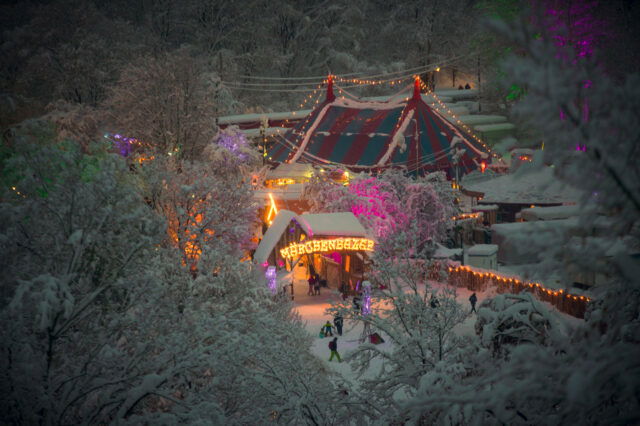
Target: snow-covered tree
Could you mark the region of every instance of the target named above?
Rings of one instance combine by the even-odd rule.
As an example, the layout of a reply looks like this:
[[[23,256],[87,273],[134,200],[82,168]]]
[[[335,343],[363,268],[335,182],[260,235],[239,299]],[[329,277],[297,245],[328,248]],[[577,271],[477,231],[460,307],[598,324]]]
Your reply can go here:
[[[455,288],[432,289],[426,280],[428,264],[424,259],[387,259],[382,256],[375,256],[375,270],[371,273],[373,282],[379,289],[373,294],[370,314],[354,311],[349,304],[339,304],[332,307],[331,312],[339,312],[343,317],[369,324],[371,332],[377,332],[393,344],[390,349],[366,342],[345,356],[359,376],[362,404],[371,404],[369,411],[370,418],[388,422],[403,420],[403,413],[400,405],[403,400],[414,395],[418,388],[421,377],[434,368],[438,363],[445,362],[464,344],[453,329],[467,318],[468,311],[457,302]],[[382,361],[380,368],[371,366],[376,360]],[[372,367],[376,373],[371,373]]]
[[[145,195],[155,209],[166,218],[169,237],[171,242],[182,254],[184,264],[190,266],[194,272],[198,269],[198,261],[205,250],[213,248],[242,257],[242,249],[248,249],[255,215],[255,207],[249,184],[238,171],[237,165],[231,162],[210,164],[203,161],[191,161],[160,157],[153,161],[145,164],[140,168],[140,176],[145,189]]]
[[[236,126],[230,126],[224,129],[219,129],[212,142],[205,149],[204,154],[205,158],[209,161],[212,172],[222,175],[237,172],[242,176],[246,177],[261,164],[259,155],[256,149],[250,143],[242,131]]]
[[[506,68],[513,82],[527,87],[527,93],[516,109],[545,135],[544,162],[552,164],[557,177],[583,191],[578,221],[582,234],[557,232],[543,237],[530,234],[521,240],[540,250],[541,268],[569,277],[572,269],[603,274],[605,282],[593,288],[595,301],[590,306],[584,321],[565,337],[522,344],[510,350],[508,360],[487,359],[487,351],[478,350],[477,355],[461,360],[457,368],[464,373],[447,378],[444,374],[425,382],[417,396],[406,406],[413,414],[413,418],[448,424],[466,423],[549,424],[632,424],[640,421],[640,369],[637,362],[640,352],[640,291],[638,278],[640,267],[637,256],[640,207],[637,115],[640,110],[640,80],[637,75],[627,75],[623,81],[617,81],[602,73],[596,63],[597,55],[582,55],[582,50],[570,45],[560,46],[540,27],[532,27],[530,17],[523,17],[510,25],[495,23],[496,32],[519,48],[522,54],[508,63]],[[535,22],[544,22],[544,15],[539,15]],[[603,230],[594,235],[591,230]]]
[[[435,243],[444,240],[449,220],[454,211],[453,198],[443,174],[437,173],[417,178],[404,175],[401,170],[390,169],[376,176],[361,174],[353,176],[347,186],[336,183],[331,177],[337,173],[331,170],[315,173],[306,189],[308,199],[312,200],[312,210],[318,212],[351,211],[361,222],[380,242],[379,247],[393,251],[396,246],[393,239],[401,239],[402,244],[410,244],[409,249],[416,253],[427,247],[433,248]]]
[[[207,72],[205,64],[200,60],[191,56],[185,49],[172,53],[167,53],[158,58],[152,57],[145,57],[130,64],[110,93],[105,105],[114,130],[143,141],[153,148],[154,153],[166,155],[170,153],[181,158],[191,159],[198,158],[204,148],[212,139],[215,133],[214,117],[216,112],[214,82],[214,76]]]
[[[23,141],[3,157],[0,254],[2,286],[0,342],[1,417],[10,423],[43,424],[110,423],[261,423],[273,420],[297,424],[317,424],[346,413],[336,403],[336,391],[309,350],[310,339],[288,302],[274,297],[255,279],[249,266],[215,245],[202,253],[202,272],[194,280],[177,249],[161,244],[165,238],[162,219],[146,203],[137,187],[138,180],[121,157],[97,149],[85,154],[72,143],[52,145],[49,141],[55,137],[44,132],[40,146]],[[272,337],[265,340],[265,329]]]

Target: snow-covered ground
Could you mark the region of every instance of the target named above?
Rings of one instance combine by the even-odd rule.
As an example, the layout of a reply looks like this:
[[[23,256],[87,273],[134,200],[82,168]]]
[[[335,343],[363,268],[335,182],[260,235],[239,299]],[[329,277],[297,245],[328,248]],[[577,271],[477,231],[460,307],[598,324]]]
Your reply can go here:
[[[347,362],[328,362],[330,351],[327,346],[332,337],[320,338],[319,333],[322,327],[327,321],[333,322],[333,317],[325,313],[326,309],[330,307],[332,303],[340,300],[340,294],[332,289],[322,288],[320,296],[312,296],[307,294],[308,288],[306,267],[298,267],[290,274],[285,275],[280,278],[283,284],[289,284],[293,278],[294,286],[294,306],[306,324],[306,328],[314,338],[312,352],[324,361],[325,365],[333,371],[341,375],[350,382],[355,376]],[[363,329],[362,324],[345,320],[344,325],[343,336],[338,336],[338,352],[343,357],[359,345]],[[464,322],[456,327],[456,332],[461,335],[473,335],[476,318],[475,314],[470,314]],[[464,288],[457,288],[457,301],[470,309],[469,297],[472,292]],[[492,297],[495,293],[495,289],[490,288],[485,292],[476,292],[478,299],[478,306],[486,297]],[[381,345],[381,349],[391,349],[392,344],[383,333],[382,336],[386,341]],[[373,364],[368,374],[375,375],[376,367],[382,361],[378,360]],[[432,281],[431,285],[435,289],[446,285]],[[375,296],[372,301],[375,305]]]
[[[325,312],[333,303],[340,300],[340,295],[335,289],[321,288],[321,294],[317,296],[308,295],[307,271],[305,266],[295,268],[293,272],[280,277],[281,284],[290,284],[293,279],[294,285],[294,304],[296,309],[305,323],[308,331],[314,338],[312,352],[322,360],[327,368],[340,375],[346,380],[354,383],[355,375],[347,362],[328,361],[330,352],[327,346],[332,337],[320,338],[319,333],[322,327],[328,321],[333,322],[333,317]],[[338,351],[342,358],[360,344],[363,328],[362,324],[345,320],[344,325],[343,335],[338,337]],[[456,327],[455,331],[460,335],[475,335],[475,329],[476,315],[470,313],[464,322]],[[469,298],[472,292],[465,288],[456,288],[457,302],[470,309]],[[485,292],[476,292],[478,299],[477,307],[487,298],[493,297],[496,293],[496,287],[489,287]],[[558,312],[560,318],[564,318],[567,324],[576,324],[583,321],[565,314]],[[374,376],[382,360],[376,360],[366,375]],[[382,336],[386,341],[381,345],[382,349],[391,349],[392,344],[383,333]],[[437,289],[447,285],[443,283],[431,282],[432,288]],[[548,308],[553,309],[551,305],[546,304]],[[372,301],[375,305],[375,296]]]

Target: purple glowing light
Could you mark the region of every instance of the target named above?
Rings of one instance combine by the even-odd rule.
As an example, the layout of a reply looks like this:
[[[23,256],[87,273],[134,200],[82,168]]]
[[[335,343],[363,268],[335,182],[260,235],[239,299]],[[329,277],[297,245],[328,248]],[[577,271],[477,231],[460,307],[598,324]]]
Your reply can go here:
[[[140,143],[136,138],[128,137],[124,136],[120,134],[109,134],[105,134],[105,138],[110,139],[116,149],[121,156],[126,157],[130,155],[133,151],[135,145]]]
[[[277,283],[276,279],[277,275],[275,266],[269,266],[266,271],[265,273],[265,277],[267,281],[267,285],[273,294],[275,294],[277,289]]]
[[[233,132],[231,131],[225,132],[224,131],[219,133],[217,137],[217,144],[223,147],[233,154],[238,158],[243,161],[247,159],[248,157],[247,153],[244,151],[248,145],[248,142],[244,134],[240,132]]]
[[[548,6],[545,11],[547,18],[546,26],[557,47],[572,46],[578,59],[592,56],[595,46],[600,39],[608,36],[606,22],[597,16],[597,10],[598,2],[593,0],[575,0],[562,7],[557,7],[558,3],[554,1],[549,1],[545,2]]]
[[[364,281],[362,286],[363,290],[363,294],[362,313],[363,316],[368,316],[371,312],[371,283],[368,281]]]

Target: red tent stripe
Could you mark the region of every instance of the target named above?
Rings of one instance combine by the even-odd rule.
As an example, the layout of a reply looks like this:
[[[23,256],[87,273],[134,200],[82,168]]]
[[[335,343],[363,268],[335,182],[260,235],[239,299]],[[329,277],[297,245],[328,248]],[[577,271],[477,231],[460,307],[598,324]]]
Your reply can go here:
[[[351,147],[345,156],[342,162],[346,164],[356,164],[363,154],[367,147],[367,144],[370,139],[368,135],[375,132],[386,117],[388,116],[389,110],[379,110],[374,113],[374,115],[368,119],[362,128],[359,135],[355,139]]]
[[[423,116],[422,118],[425,124],[427,131],[428,137],[427,141],[431,144],[431,148],[433,152],[434,156],[438,156],[443,151],[443,147],[440,141],[439,134],[439,130],[436,128],[434,128],[434,118],[430,111],[425,109],[420,112]]]
[[[374,164],[378,163],[388,150],[393,141],[393,137],[399,128],[402,124],[405,118],[411,109],[415,107],[415,100],[409,100],[409,101],[404,109],[398,122],[394,127],[385,145],[384,149],[379,152],[375,159]],[[397,147],[396,147],[389,157],[387,163],[389,163],[392,159]]]
[[[323,139],[321,148],[318,151],[316,155],[322,158],[330,158],[335,146],[338,142],[342,133],[358,114],[362,110],[354,109],[347,109],[344,113],[340,115],[333,125],[329,130],[330,134]],[[306,151],[309,151],[308,147]]]

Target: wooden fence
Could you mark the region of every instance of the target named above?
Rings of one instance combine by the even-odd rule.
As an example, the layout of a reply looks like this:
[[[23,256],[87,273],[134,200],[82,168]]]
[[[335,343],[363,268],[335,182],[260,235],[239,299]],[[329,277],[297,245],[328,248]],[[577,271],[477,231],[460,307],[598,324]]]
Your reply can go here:
[[[525,282],[513,277],[505,276],[489,272],[476,270],[467,266],[456,266],[454,267],[448,267],[448,280],[449,284],[466,288],[473,291],[483,291],[490,285],[496,286],[499,293],[518,293],[525,291],[532,293],[540,300],[550,303],[558,309],[563,312],[578,318],[583,318],[588,304],[592,300],[585,296],[575,295],[568,293],[563,290],[553,290],[545,288],[542,284],[535,282]]]

